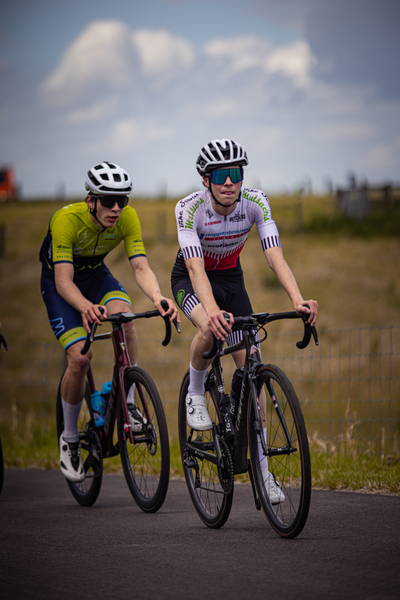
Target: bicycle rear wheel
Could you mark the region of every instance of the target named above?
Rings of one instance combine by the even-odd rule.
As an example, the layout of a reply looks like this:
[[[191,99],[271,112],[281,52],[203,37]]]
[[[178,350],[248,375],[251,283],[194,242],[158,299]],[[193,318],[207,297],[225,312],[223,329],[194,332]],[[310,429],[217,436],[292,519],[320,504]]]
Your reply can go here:
[[[233,469],[231,454],[225,443],[220,439],[221,450],[224,461],[230,464],[231,472],[226,474],[226,479],[222,476],[222,485],[217,465],[206,459],[201,460],[196,456],[194,446],[215,456],[215,450],[212,431],[195,432],[187,425],[186,414],[186,398],[189,382],[189,372],[187,372],[182,383],[180,393],[178,415],[179,441],[184,474],[189,493],[196,511],[202,521],[210,528],[219,528],[223,526],[228,518],[231,510],[234,490],[233,483],[230,479]],[[206,404],[211,420],[218,425],[220,417],[217,391],[213,383],[206,385]],[[189,442],[193,448],[187,447]]]
[[[98,497],[101,487],[103,470],[101,445],[91,415],[90,408],[90,393],[88,384],[87,384],[78,419],[78,429],[81,441],[81,455],[85,472],[85,479],[79,483],[74,483],[66,479],[66,481],[75,499],[83,506],[90,506],[94,504]],[[63,410],[61,400],[61,379],[58,390],[56,408],[57,435],[59,440],[64,428],[64,421]]]
[[[311,495],[311,468],[308,442],[305,425],[299,402],[292,385],[285,374],[279,367],[270,364],[261,366],[258,372],[257,387],[262,425],[266,429],[266,433],[256,431],[254,405],[250,396],[248,411],[248,433],[251,465],[260,501],[267,518],[274,530],[281,536],[287,538],[295,538],[302,530],[308,517]],[[259,435],[264,435],[266,440],[269,477],[262,473],[259,453]],[[278,492],[274,498],[270,489],[271,476],[273,479],[273,488],[278,483]],[[276,502],[277,498],[281,501],[272,504],[271,500]]]
[[[142,433],[134,434],[134,444],[132,445],[124,431],[125,420],[122,408],[122,402],[119,403],[117,424],[119,447],[124,474],[129,488],[133,497],[140,508],[146,512],[156,512],[162,505],[166,497],[169,481],[170,460],[168,430],[162,403],[156,387],[150,375],[143,369],[139,367],[133,367],[125,370],[125,387],[126,391],[135,383],[134,398],[135,405],[147,420]]]

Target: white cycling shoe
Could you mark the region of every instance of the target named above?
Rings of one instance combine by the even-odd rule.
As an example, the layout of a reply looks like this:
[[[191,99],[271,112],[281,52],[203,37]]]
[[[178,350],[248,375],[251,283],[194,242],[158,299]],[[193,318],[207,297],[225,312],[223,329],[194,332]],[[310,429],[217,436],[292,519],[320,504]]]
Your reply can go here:
[[[142,414],[138,408],[133,404],[128,404],[129,419],[131,427],[132,433],[141,433],[145,431],[145,427],[147,424],[147,419]]]
[[[281,503],[285,500],[285,496],[280,488],[278,483],[275,479],[273,475],[266,469],[262,469],[262,473],[266,491],[269,497],[271,504],[274,505]]]
[[[80,442],[66,442],[61,433],[60,440],[60,465],[63,475],[70,481],[76,483],[82,482],[85,478],[85,473],[82,462]]]
[[[193,395],[188,393],[186,397],[187,417],[188,425],[195,430],[202,431],[210,430],[212,427],[212,423],[206,408],[206,401],[204,395]]]

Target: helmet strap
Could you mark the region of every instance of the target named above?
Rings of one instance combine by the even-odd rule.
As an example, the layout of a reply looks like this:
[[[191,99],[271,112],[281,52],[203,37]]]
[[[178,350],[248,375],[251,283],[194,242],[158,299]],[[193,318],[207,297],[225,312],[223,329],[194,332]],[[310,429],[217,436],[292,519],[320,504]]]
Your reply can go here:
[[[92,209],[91,210],[89,206],[89,211],[90,213],[100,225],[104,231],[105,230],[108,229],[101,223],[97,217],[97,200],[96,196],[91,196],[91,198],[94,202],[94,208]]]

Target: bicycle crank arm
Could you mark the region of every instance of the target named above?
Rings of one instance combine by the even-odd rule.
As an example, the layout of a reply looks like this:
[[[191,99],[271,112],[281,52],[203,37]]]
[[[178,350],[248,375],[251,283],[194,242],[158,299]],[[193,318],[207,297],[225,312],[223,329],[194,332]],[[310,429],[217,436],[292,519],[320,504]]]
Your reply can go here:
[[[187,450],[188,450],[190,455],[193,455],[201,460],[206,460],[218,466],[219,466],[217,454],[212,454],[203,450],[199,449],[196,445],[193,444],[188,442],[186,446]]]

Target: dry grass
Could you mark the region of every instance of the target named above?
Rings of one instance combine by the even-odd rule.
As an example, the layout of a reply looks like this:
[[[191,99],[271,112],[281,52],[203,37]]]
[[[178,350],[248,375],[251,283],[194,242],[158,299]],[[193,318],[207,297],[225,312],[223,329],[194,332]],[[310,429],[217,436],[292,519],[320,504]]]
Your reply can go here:
[[[304,297],[318,299],[320,305],[319,328],[339,329],[349,327],[400,324],[400,281],[398,275],[398,258],[400,254],[400,238],[376,238],[366,240],[352,237],[338,237],[324,233],[308,235],[295,232],[296,222],[292,223],[296,210],[289,211],[287,199],[272,198],[271,202],[273,213],[280,229],[285,257],[296,277]],[[43,303],[40,296],[40,264],[38,260],[39,249],[52,213],[66,203],[48,202],[4,203],[0,205],[0,226],[5,226],[5,255],[0,258],[0,273],[2,285],[0,317],[3,323],[3,330],[10,344],[50,341],[52,337]],[[157,275],[164,293],[170,295],[170,272],[177,249],[176,233],[174,221],[174,202],[132,200],[142,222],[143,235],[150,264]],[[263,258],[256,230],[253,230],[241,255],[246,282],[255,310],[292,310],[291,303],[281,288],[275,284],[274,277]],[[108,257],[107,262],[131,295],[136,311],[150,309],[150,303],[137,288],[122,246]],[[332,199],[304,199],[303,217],[318,210],[325,212],[332,211]],[[283,323],[276,323],[276,330],[291,326]],[[190,333],[191,326],[184,322],[183,327]]]
[[[399,237],[376,236],[368,239],[346,235],[328,233],[322,230],[317,234],[300,233],[298,200],[289,198],[271,198],[273,214],[280,230],[284,255],[296,277],[304,297],[318,299],[320,306],[318,325],[319,330],[396,325],[400,324],[400,281],[398,275]],[[5,227],[5,253],[0,259],[1,294],[0,313],[4,333],[10,348],[30,344],[54,343],[55,353],[58,348],[48,323],[47,315],[40,294],[40,264],[38,259],[39,249],[52,214],[67,202],[44,202],[0,203],[0,227]],[[312,441],[314,449],[313,472],[315,484],[325,487],[398,491],[390,482],[394,476],[398,478],[399,464],[395,456],[392,466],[377,459],[375,470],[370,457],[359,457],[360,464],[356,470],[361,474],[359,479],[350,477],[352,461],[356,460],[351,452],[321,452],[316,436]],[[178,248],[174,218],[175,202],[132,199],[131,203],[136,209],[140,218],[149,262],[157,276],[164,294],[170,295],[170,272]],[[263,257],[257,233],[254,229],[249,238],[241,257],[246,283],[255,311],[271,311],[292,310],[289,298],[276,282]],[[122,245],[108,257],[107,262],[114,274],[125,286],[132,299],[134,311],[151,310],[151,303],[137,288]],[[49,444],[43,439],[44,456],[48,462],[44,465],[38,435],[32,427],[32,437],[26,449],[26,457],[18,456],[21,446],[15,448],[17,454],[13,466],[39,465],[49,467],[57,464],[57,452],[48,450],[53,443],[51,432]],[[302,201],[302,223],[306,223],[314,215],[329,215],[334,213],[335,207],[332,198],[309,198]],[[155,319],[138,327],[139,337],[150,331],[152,336],[161,340],[163,326]],[[271,331],[293,331],[293,322],[280,322],[272,324]],[[192,336],[193,330],[189,322],[182,317],[183,337]],[[182,372],[187,364],[188,347],[182,349]],[[383,471],[387,471],[384,484],[379,483]],[[37,448],[38,452],[34,456],[28,446]],[[179,352],[172,345],[168,352]],[[173,471],[179,471],[179,459]],[[326,457],[320,465],[320,456]]]

